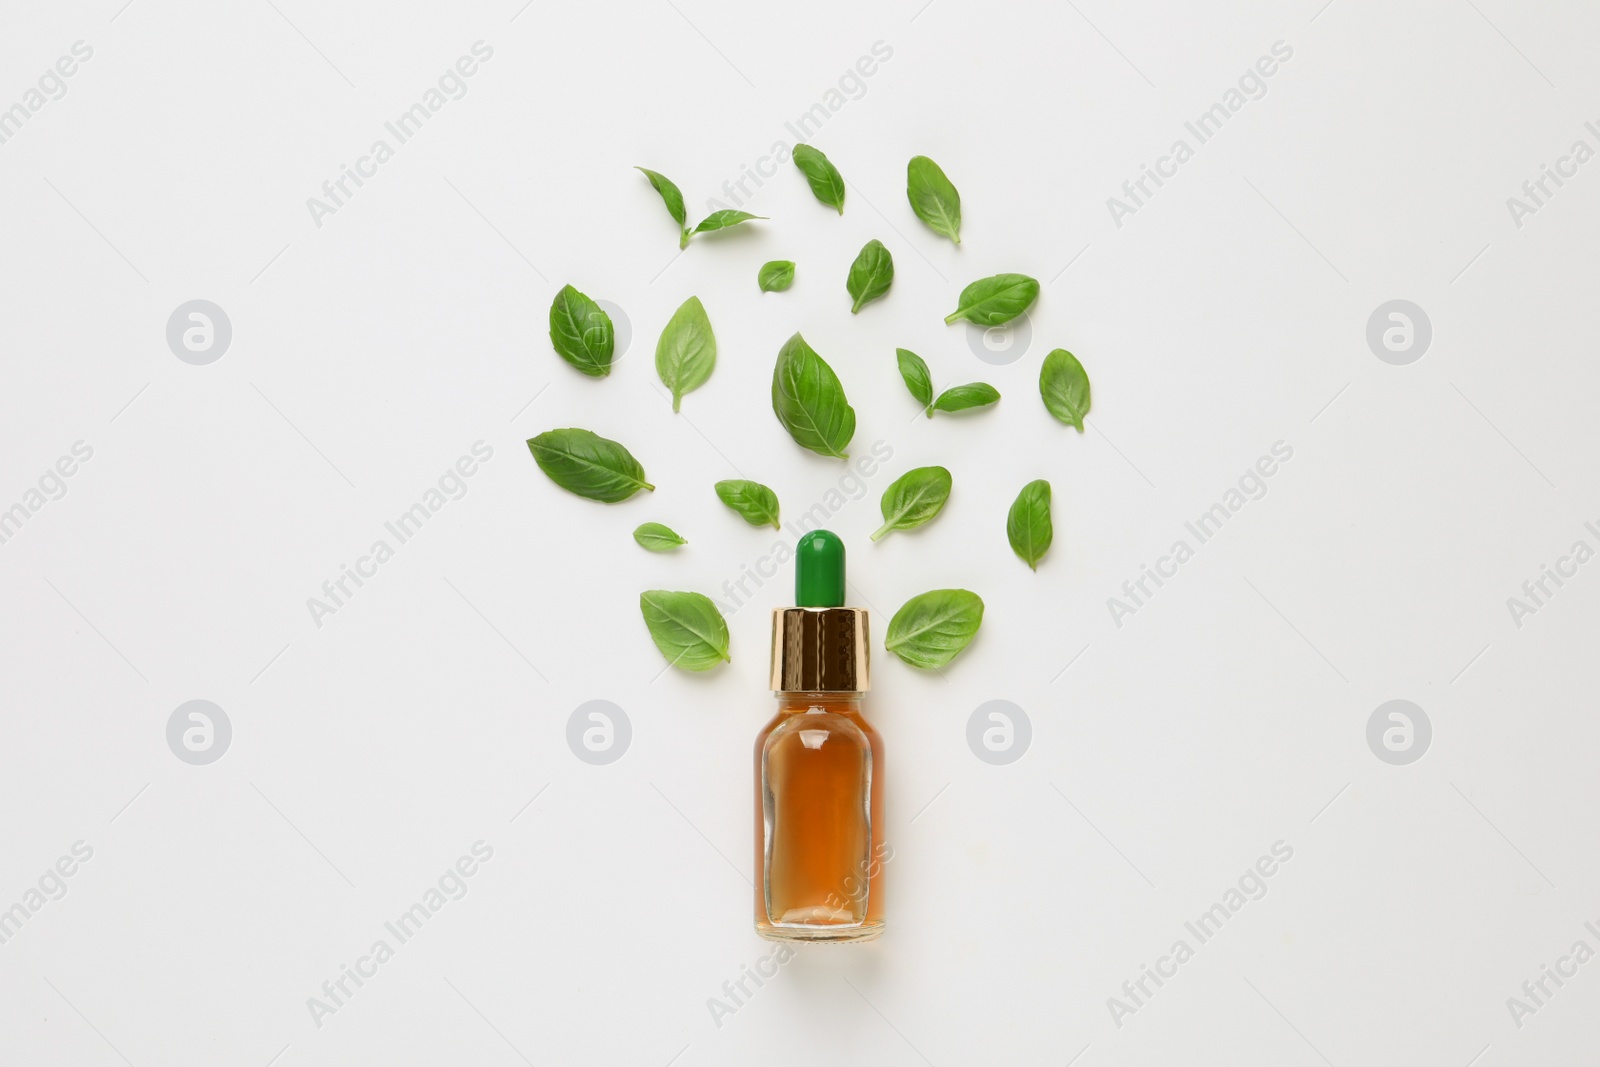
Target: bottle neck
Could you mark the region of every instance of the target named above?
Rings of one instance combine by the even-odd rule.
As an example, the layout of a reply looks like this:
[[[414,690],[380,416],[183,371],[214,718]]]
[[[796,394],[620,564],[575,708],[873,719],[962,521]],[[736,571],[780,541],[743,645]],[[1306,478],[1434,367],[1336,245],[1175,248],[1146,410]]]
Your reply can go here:
[[[831,712],[860,715],[861,711],[862,692],[779,692],[774,694],[778,700],[780,713],[803,713],[817,707]]]

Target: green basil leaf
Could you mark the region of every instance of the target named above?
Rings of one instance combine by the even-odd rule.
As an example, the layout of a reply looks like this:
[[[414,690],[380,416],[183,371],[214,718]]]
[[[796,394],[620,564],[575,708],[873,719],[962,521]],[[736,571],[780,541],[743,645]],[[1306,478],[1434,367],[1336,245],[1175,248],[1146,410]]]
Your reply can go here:
[[[714,212],[699,223],[692,232],[696,234],[728,228],[750,220],[763,219],[767,218],[739,210],[725,209]]]
[[[971,383],[950,388],[939,395],[933,403],[932,410],[947,412],[953,412],[992,405],[1000,400],[1000,392],[986,383]]]
[[[634,540],[641,546],[653,552],[664,552],[671,551],[687,543],[685,539],[663,524],[652,522],[646,522],[637,527],[633,533]]]
[[[930,466],[913,469],[893,482],[882,495],[880,509],[885,522],[881,528],[870,536],[875,543],[892,531],[912,529],[930,521],[940,513],[948,500],[952,486],[952,477],[948,469],[940,466]]]
[[[960,194],[936,162],[925,156],[915,156],[908,163],[908,198],[915,214],[934,231],[960,244],[959,232],[961,221]]]
[[[893,275],[893,261],[888,249],[877,239],[872,239],[863,247],[850,269],[847,280],[847,289],[852,298],[852,314],[857,313],[865,303],[883,296],[889,290]]]
[[[775,415],[794,440],[803,447],[825,456],[847,458],[845,450],[854,434],[856,416],[846,397],[840,381],[830,366],[796,333],[783,345],[776,362],[772,386],[772,402]]]
[[[944,667],[967,647],[981,626],[985,604],[977,594],[961,589],[933,590],[912,598],[891,618],[884,647],[912,666],[928,669]]]
[[[1007,521],[1007,535],[1013,551],[1034,570],[1051,545],[1053,537],[1053,526],[1051,516],[1051,488],[1049,482],[1041,479],[1029,483],[1023,487],[1009,511]]]
[[[1005,273],[978,280],[967,286],[960,295],[957,309],[945,318],[946,325],[965,319],[977,325],[987,327],[1003,325],[1024,312],[1038,296],[1040,285],[1035,279],[1021,274]]]
[[[925,362],[915,353],[903,348],[896,348],[896,355],[900,374],[910,393],[926,411],[930,419],[932,415],[933,387],[929,370]]]
[[[793,161],[804,175],[816,199],[825,205],[832,206],[842,215],[845,192],[845,183],[839,172],[823,152],[804,143],[795,145],[792,154]]]
[[[611,318],[594,301],[569,284],[563,287],[554,299],[549,312],[549,329],[551,342],[558,355],[583,374],[593,377],[603,377],[609,374],[614,350],[614,332]]]
[[[640,608],[654,643],[670,664],[694,671],[704,671],[730,659],[728,626],[712,600],[700,593],[653,590],[640,595]]]
[[[796,267],[792,261],[774,260],[763,265],[758,272],[758,284],[761,292],[775,292],[787,290],[792,284]]]
[[[583,429],[567,428],[547,431],[527,441],[527,445],[540,468],[559,486],[579,496],[608,503],[625,500],[641,489],[653,490],[641,465],[623,445]]]
[[[690,297],[676,311],[662,332],[656,348],[656,368],[661,381],[672,392],[674,413],[679,411],[682,397],[705,383],[714,369],[716,357],[716,341],[703,305],[697,297]]]
[[[719,499],[753,526],[769,525],[780,530],[778,497],[772,489],[758,482],[736,479],[717,482],[714,487]]]
[[[686,210],[681,191],[672,181],[660,173],[641,167],[635,167],[644,174],[661,197],[669,213],[680,228],[680,249],[686,247],[690,236],[686,223]]]
[[[1083,432],[1083,417],[1089,412],[1091,400],[1089,379],[1081,363],[1069,352],[1063,349],[1055,349],[1047,355],[1041,368],[1040,379],[1040,392],[1046,408],[1058,420]]]

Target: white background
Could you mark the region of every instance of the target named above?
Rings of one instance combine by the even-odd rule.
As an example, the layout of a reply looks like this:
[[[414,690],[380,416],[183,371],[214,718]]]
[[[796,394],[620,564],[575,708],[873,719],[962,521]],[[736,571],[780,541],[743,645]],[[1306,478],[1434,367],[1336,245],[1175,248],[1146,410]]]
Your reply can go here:
[[[972,0],[754,5],[718,0],[420,5],[111,0],[7,7],[0,32],[0,108],[14,104],[79,39],[94,56],[0,151],[0,508],[14,505],[80,439],[94,455],[0,550],[2,909],[81,839],[94,855],[0,950],[0,1059],[9,1064],[1083,1064],[1554,1064],[1595,1055],[1600,963],[1589,964],[1518,1027],[1506,1001],[1600,922],[1594,658],[1600,567],[1587,565],[1519,628],[1505,603],[1597,520],[1593,340],[1600,163],[1584,168],[1518,228],[1505,202],[1600,119],[1593,57],[1600,16],[1585,5],[1475,0],[989,5]],[[860,416],[853,454],[883,441],[893,458],[834,519],[877,633],[910,595],[958,585],[986,599],[982,634],[941,676],[879,654],[869,710],[888,744],[889,932],[875,945],[805,950],[718,1026],[707,1002],[771,951],[750,929],[751,741],[773,707],[765,688],[769,609],[790,599],[786,572],[731,614],[733,663],[702,676],[663,670],[636,608],[649,587],[721,592],[779,539],[724,510],[711,483],[743,475],[773,485],[792,519],[838,485],[846,467],[797,449],[772,417],[767,388],[778,346],[797,329],[836,367]],[[740,199],[769,220],[677,250],[675,229],[635,164],[671,175],[697,218],[809,108],[840,103],[814,137],[851,183],[842,218],[817,203],[791,164]],[[562,493],[537,470],[522,441],[558,426],[583,426],[630,445],[659,489],[610,508]],[[1020,270],[1044,283],[1023,358],[991,367],[942,318],[968,280]],[[494,57],[320,229],[305,204],[480,39]],[[479,440],[494,458],[320,628],[305,604]],[[480,839],[495,850],[468,886],[320,1027],[306,1005]],[[1115,625],[1106,604],[1280,440],[1294,458],[1136,614]],[[1294,55],[1156,195],[1118,228],[1105,204],[1280,40]],[[1135,1014],[1115,1022],[1107,1004],[1279,840],[1294,858]],[[565,282],[626,309],[634,340],[607,380],[581,378],[550,351],[546,309]],[[720,340],[716,374],[673,415],[649,359],[662,323],[689,294],[703,298]],[[951,504],[931,526],[869,545],[881,490],[905,469],[937,462],[955,473]],[[1005,398],[985,413],[921,420],[894,371],[896,345],[921,352],[939,385],[990,380]],[[960,249],[921,226],[903,196],[907,158],[938,159],[964,195]],[[1035,575],[1009,552],[1004,512],[1020,486],[1042,476],[1055,486],[1055,545]],[[1085,435],[1052,421],[1037,398],[1038,364],[1053,346],[1076,352],[1094,380]],[[632,747],[608,767],[580,763],[565,743],[568,715],[589,699],[614,700],[632,720]],[[234,341],[211,366],[181,363],[164,338],[172,309],[200,297],[226,309]],[[1026,709],[1033,745],[1010,766],[981,763],[964,740],[972,709],[998,698]],[[164,737],[173,709],[198,697],[226,709],[232,748],[209,767],[180,762]],[[1367,718],[1396,697],[1422,706],[1435,734],[1420,762],[1391,767],[1367,747]],[[1425,308],[1434,339],[1420,362],[1389,366],[1367,347],[1367,317],[1392,298]],[[851,317],[843,278],[857,248],[876,236],[898,266],[890,295]],[[644,520],[666,521],[691,541],[675,556],[645,554],[628,536]],[[799,263],[792,291],[760,295],[754,274],[771,257]],[[893,57],[837,98],[827,94],[881,40]]]

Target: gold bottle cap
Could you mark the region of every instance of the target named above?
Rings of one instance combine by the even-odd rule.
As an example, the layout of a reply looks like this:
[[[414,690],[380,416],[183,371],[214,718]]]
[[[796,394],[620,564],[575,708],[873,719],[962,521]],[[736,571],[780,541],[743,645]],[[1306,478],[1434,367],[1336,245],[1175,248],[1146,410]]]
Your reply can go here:
[[[868,612],[864,609],[848,607],[789,607],[774,609],[771,666],[771,689],[775,692],[863,692],[870,689],[870,648],[868,632]]]

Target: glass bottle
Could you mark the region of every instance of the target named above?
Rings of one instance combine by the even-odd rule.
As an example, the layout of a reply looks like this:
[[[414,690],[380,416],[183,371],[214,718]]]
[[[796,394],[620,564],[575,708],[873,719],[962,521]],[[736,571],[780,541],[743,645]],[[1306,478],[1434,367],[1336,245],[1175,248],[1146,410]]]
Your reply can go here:
[[[861,695],[870,688],[867,611],[844,606],[844,547],[837,535],[821,530],[809,533],[797,544],[796,581],[798,607],[775,610],[771,685],[779,701],[777,714],[758,735],[755,748],[756,853],[755,924],[759,934],[767,939],[836,942],[873,940],[884,927],[883,869],[890,853],[884,840],[882,739],[862,715]]]

